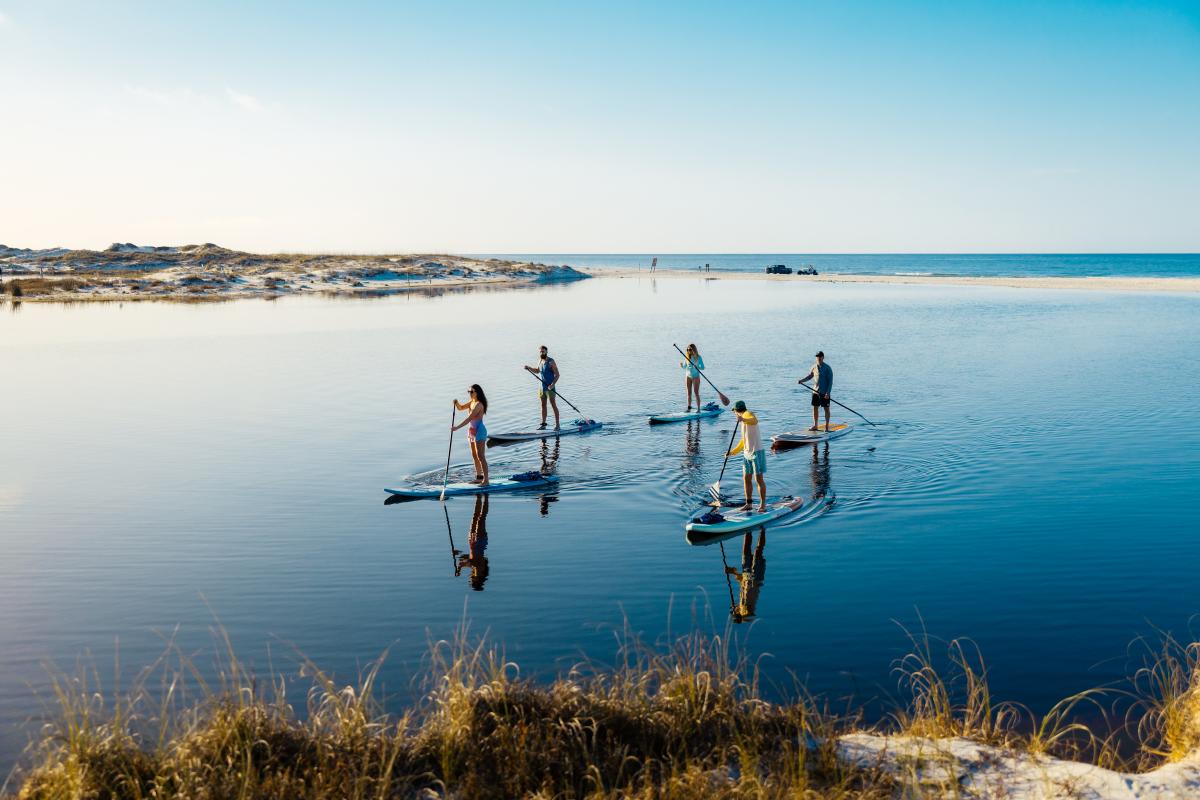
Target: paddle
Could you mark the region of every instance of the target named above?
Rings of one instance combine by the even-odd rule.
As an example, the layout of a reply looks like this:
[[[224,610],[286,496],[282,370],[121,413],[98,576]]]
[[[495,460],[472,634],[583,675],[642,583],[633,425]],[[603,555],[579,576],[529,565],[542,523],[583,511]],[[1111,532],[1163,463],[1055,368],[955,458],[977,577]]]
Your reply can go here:
[[[724,548],[723,541],[719,541],[720,549],[722,557],[723,566],[725,567],[725,576],[729,593],[731,609],[731,615],[736,612],[736,604],[734,598],[731,581],[728,570],[728,565]]]
[[[555,394],[557,398],[562,400],[582,417],[587,421],[592,422],[591,418],[586,417],[579,409],[559,392],[555,388]],[[526,368],[525,371],[541,383],[541,378],[535,373]]]
[[[439,500],[444,503],[445,495],[448,482],[448,472],[450,464],[454,434],[454,428],[457,406],[452,404],[452,417],[449,443],[445,470],[444,474],[442,491]]]
[[[695,364],[691,360],[677,345],[673,343],[673,347],[685,358],[691,366],[697,370],[697,371],[713,389],[717,394],[722,405],[727,406],[730,404],[729,398],[719,390]]]
[[[855,414],[874,427],[879,427],[858,412],[854,410],[834,399],[830,398],[831,402],[832,402],[849,411]],[[805,383],[801,379],[798,383],[805,386],[814,394],[821,394],[813,387]]]
[[[447,527],[448,534],[452,557],[452,566],[454,570],[457,576],[457,557],[459,553],[454,545],[451,526],[447,507],[443,505]]]
[[[729,453],[737,434],[741,419],[739,415],[736,420],[734,430],[727,448],[725,458],[717,482],[708,488],[714,499],[714,504],[718,509],[721,505],[720,484],[729,459]]]

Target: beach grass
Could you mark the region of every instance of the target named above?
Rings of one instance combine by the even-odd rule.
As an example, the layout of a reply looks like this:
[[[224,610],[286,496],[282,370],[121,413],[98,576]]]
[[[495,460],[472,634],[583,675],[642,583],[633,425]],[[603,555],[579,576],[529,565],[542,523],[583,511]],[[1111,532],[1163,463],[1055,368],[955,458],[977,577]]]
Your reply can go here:
[[[102,693],[94,668],[55,676],[46,726],[10,782],[18,798],[387,798],[420,797],[505,798],[850,798],[943,796],[948,789],[904,777],[904,770],[843,758],[838,739],[855,732],[940,740],[956,736],[1014,752],[1083,760],[1111,768],[1148,769],[1195,753],[1200,740],[1198,647],[1167,641],[1124,690],[1141,710],[1128,730],[1142,737],[1134,753],[1122,756],[1112,740],[1122,726],[1093,731],[1078,719],[1081,704],[1099,704],[1092,692],[1068,698],[1041,717],[992,698],[979,650],[963,639],[940,644],[926,634],[912,636],[913,652],[895,664],[904,704],[885,719],[867,725],[861,712],[836,714],[799,689],[784,703],[765,699],[759,666],[737,655],[728,631],[713,636],[694,632],[657,646],[646,645],[627,629],[620,632],[617,658],[606,666],[584,660],[550,682],[526,679],[503,652],[464,630],[452,640],[432,643],[418,701],[399,713],[390,712],[379,680],[386,653],[347,684],[297,654],[300,672],[310,687],[298,705],[288,694],[289,681],[278,672],[260,677],[240,663],[224,631],[216,630],[219,656],[214,670],[202,671],[174,644],[126,688]]]

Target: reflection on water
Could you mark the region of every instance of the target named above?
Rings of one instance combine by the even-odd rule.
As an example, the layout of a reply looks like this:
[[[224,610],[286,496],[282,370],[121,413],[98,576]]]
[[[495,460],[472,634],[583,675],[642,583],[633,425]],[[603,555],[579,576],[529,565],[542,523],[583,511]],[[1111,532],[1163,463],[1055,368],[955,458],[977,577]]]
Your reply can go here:
[[[730,615],[733,622],[739,624],[756,615],[760,591],[765,581],[766,561],[764,554],[766,539],[766,527],[759,527],[757,545],[752,551],[753,530],[746,532],[742,538],[741,567],[740,571],[727,563],[724,542],[720,542],[720,550],[730,597]],[[737,600],[734,599],[733,580],[738,584]]]
[[[488,536],[486,524],[489,506],[489,498],[485,495],[476,495],[474,509],[467,542],[467,552],[461,552],[454,548],[452,532],[450,534],[452,555],[456,558],[454,572],[456,577],[460,576],[465,568],[469,568],[469,584],[474,591],[482,591],[489,574],[489,562],[485,554],[488,544]],[[446,516],[448,532],[451,531],[448,512]]]

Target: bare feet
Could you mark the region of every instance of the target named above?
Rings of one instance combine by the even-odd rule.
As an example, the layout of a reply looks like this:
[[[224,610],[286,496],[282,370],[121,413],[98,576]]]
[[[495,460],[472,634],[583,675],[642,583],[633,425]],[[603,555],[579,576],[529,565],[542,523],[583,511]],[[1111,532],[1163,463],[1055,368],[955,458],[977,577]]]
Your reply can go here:
[[[760,504],[757,509],[758,513],[763,513],[767,511],[767,508],[765,504]]]
[[[815,425],[810,427],[806,430],[810,431],[815,432],[819,430],[819,426]]]
[[[746,504],[736,509],[738,511],[747,511],[745,512],[751,511],[753,507],[752,503],[746,503]]]

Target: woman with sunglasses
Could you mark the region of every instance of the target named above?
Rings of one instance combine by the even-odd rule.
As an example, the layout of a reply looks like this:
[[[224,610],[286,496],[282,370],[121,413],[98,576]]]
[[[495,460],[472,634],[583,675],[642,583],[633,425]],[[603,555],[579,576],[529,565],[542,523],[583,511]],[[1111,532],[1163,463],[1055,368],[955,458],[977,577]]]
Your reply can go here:
[[[461,403],[455,398],[454,405],[457,410],[470,412],[463,421],[453,426],[452,431],[467,425],[467,437],[476,473],[475,478],[470,482],[485,486],[489,485],[489,478],[486,451],[487,431],[483,418],[487,411],[488,403],[485,393],[478,384],[472,384],[468,391],[470,400],[466,403]]]

